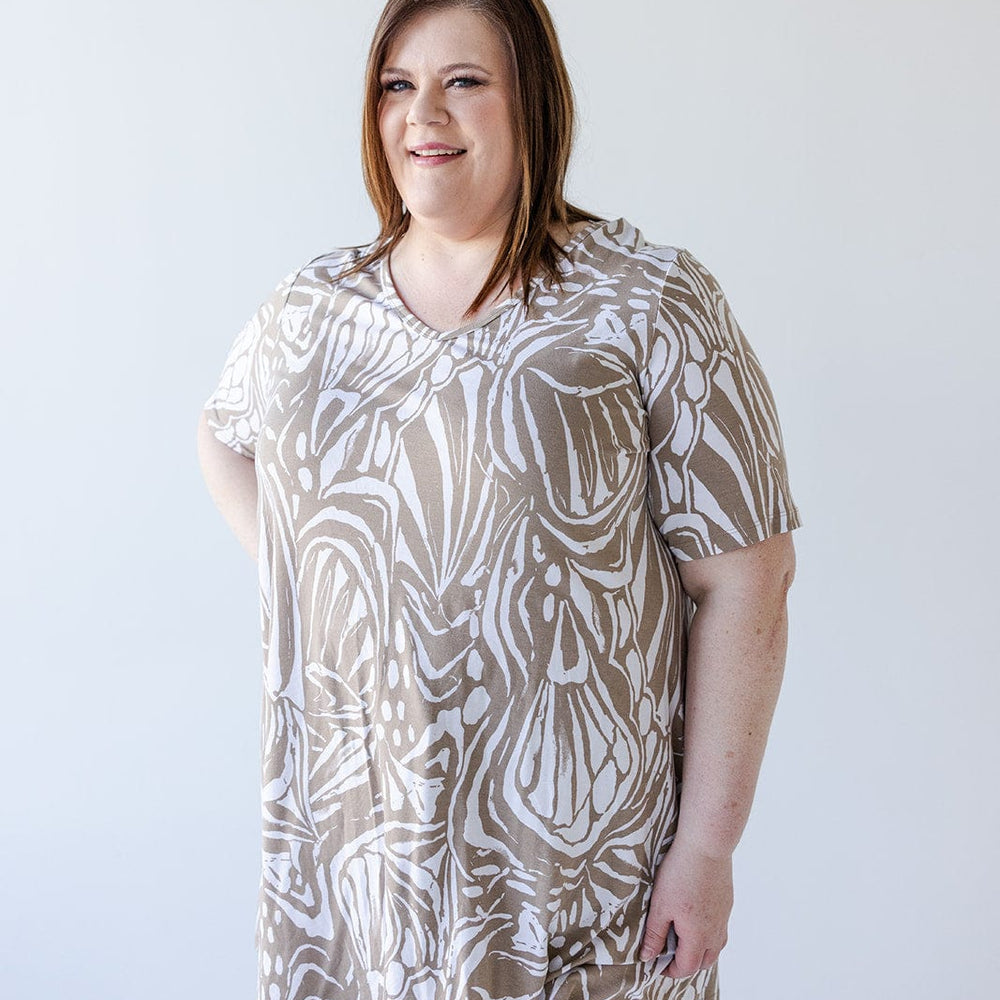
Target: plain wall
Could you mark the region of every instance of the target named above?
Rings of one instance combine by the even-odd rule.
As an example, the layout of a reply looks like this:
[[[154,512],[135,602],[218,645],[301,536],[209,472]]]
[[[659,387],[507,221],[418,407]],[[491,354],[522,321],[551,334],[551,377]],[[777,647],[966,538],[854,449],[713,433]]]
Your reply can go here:
[[[580,132],[570,196],[600,214],[627,217],[653,241],[688,247],[717,275],[767,372],[781,412],[795,497],[803,513],[787,673],[751,821],[736,856],[737,900],[720,974],[727,1000],[993,1000],[1000,977],[998,754],[998,321],[1000,5],[986,0],[843,0],[837,3],[552,0],[579,98]],[[258,745],[260,666],[255,570],[212,505],[197,468],[194,427],[234,335],[284,273],[332,246],[365,242],[375,234],[358,167],[360,76],[378,2],[179,0],[171,4],[26,0],[6,8],[0,45],[3,344],[3,667],[0,994],[11,1000],[243,1000],[254,995],[253,927],[259,856]]]

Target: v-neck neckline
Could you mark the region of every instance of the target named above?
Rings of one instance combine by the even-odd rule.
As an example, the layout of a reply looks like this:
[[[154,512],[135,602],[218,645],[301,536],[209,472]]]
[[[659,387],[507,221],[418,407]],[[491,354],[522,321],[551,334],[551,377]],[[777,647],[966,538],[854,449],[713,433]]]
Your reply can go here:
[[[497,303],[479,317],[448,330],[441,331],[424,322],[406,306],[399,293],[392,277],[388,253],[377,262],[377,277],[384,299],[400,317],[406,327],[412,331],[431,339],[448,340],[484,327],[510,308],[523,302],[523,293],[517,293]],[[576,232],[562,247],[568,254],[588,235],[607,224],[606,220],[589,223]],[[529,282],[533,285],[542,280],[542,276],[536,276]],[[562,259],[560,265],[566,264]]]

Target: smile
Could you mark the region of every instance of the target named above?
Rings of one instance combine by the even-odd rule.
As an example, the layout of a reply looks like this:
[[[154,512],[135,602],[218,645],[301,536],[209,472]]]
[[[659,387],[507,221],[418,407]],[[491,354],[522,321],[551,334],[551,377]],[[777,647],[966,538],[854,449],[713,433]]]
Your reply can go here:
[[[413,156],[420,158],[430,158],[451,157],[463,154],[466,150],[456,149],[432,149],[428,150],[414,150],[410,151]]]

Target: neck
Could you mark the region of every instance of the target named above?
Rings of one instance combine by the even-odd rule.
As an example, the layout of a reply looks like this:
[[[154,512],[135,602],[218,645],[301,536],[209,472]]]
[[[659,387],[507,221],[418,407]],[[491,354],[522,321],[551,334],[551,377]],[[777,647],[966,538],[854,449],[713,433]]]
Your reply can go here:
[[[486,257],[494,258],[502,243],[510,219],[506,215],[473,227],[456,227],[432,224],[411,215],[410,225],[399,246],[407,246],[407,253],[423,258],[445,262],[458,262]]]
[[[492,268],[504,238],[508,221],[504,216],[477,229],[459,232],[438,226],[432,227],[412,216],[410,226],[394,250],[392,256],[392,266],[399,273],[408,273],[413,279],[438,282],[445,281],[460,286],[481,286]]]

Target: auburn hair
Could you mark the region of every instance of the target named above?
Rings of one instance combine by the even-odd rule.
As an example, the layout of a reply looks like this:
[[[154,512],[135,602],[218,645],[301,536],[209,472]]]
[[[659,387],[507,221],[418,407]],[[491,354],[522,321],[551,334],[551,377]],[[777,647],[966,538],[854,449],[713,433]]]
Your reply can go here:
[[[552,20],[543,0],[388,0],[376,27],[367,59],[362,116],[362,163],[366,187],[379,219],[380,231],[371,249],[342,274],[350,275],[387,256],[406,233],[410,217],[393,180],[379,131],[379,108],[383,92],[380,78],[390,47],[412,20],[427,12],[458,8],[476,11],[492,25],[506,45],[512,69],[513,85],[513,132],[521,163],[521,181],[518,201],[488,277],[464,315],[472,316],[487,302],[492,290],[520,278],[525,309],[529,308],[529,282],[538,272],[559,283],[558,260],[565,252],[549,232],[554,225],[569,226],[582,221],[601,221],[599,217],[567,202],[563,194],[574,134],[574,104],[572,87]]]

